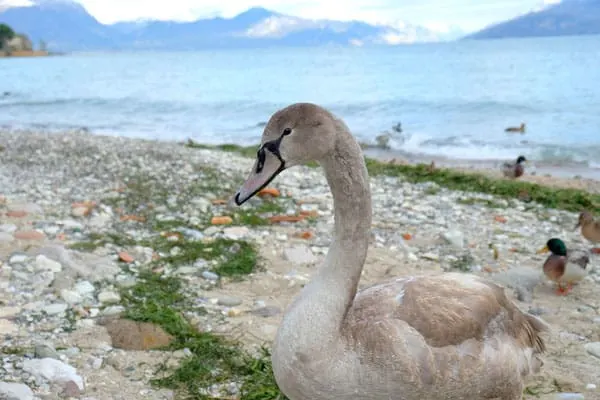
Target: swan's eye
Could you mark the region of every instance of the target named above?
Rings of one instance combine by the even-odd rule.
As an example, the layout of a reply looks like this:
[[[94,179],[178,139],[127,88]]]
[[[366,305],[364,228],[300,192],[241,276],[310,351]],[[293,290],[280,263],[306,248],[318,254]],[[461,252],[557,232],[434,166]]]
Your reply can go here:
[[[292,130],[289,128],[285,128],[282,133],[283,137],[284,136],[288,135],[292,133]]]

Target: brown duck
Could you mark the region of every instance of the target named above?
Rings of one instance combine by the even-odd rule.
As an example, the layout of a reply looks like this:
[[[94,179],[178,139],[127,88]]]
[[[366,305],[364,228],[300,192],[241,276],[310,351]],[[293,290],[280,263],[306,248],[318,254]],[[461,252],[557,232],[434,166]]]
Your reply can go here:
[[[527,159],[522,155],[517,158],[516,163],[507,162],[503,164],[503,175],[508,178],[516,179],[524,174],[524,167],[523,163],[527,162]]]
[[[593,216],[589,211],[585,211],[580,213],[577,225],[576,224],[575,229],[581,228],[581,234],[589,241],[595,244],[600,243],[600,221],[595,221]],[[593,249],[594,253],[599,253],[598,249]]]
[[[525,123],[521,123],[519,127],[509,127],[505,129],[505,132],[516,132],[525,133],[525,127],[526,127]]]
[[[589,262],[589,255],[583,251],[568,251],[564,242],[556,237],[548,240],[545,246],[536,253],[540,254],[550,251],[551,253],[548,257],[543,265],[544,274],[551,280],[558,284],[556,295],[566,295],[572,288],[572,284],[581,280],[587,275],[587,266]]]

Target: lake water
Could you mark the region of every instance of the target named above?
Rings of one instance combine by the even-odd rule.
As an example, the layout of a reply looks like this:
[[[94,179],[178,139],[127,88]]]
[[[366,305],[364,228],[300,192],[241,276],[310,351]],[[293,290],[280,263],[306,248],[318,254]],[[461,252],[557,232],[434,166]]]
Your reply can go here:
[[[600,168],[600,36],[462,42],[378,48],[326,48],[238,50],[190,52],[89,53],[47,58],[0,60],[0,125],[52,129],[86,127],[94,132],[140,137],[180,140],[188,138],[211,143],[233,142],[242,144],[257,143],[263,124],[275,110],[292,102],[309,101],[324,105],[342,117],[362,141],[373,142],[375,137],[401,121],[403,132],[395,135],[391,143],[397,152],[466,160],[511,160],[522,154],[539,163]],[[506,134],[504,127],[518,126],[522,121],[527,124],[526,134]]]

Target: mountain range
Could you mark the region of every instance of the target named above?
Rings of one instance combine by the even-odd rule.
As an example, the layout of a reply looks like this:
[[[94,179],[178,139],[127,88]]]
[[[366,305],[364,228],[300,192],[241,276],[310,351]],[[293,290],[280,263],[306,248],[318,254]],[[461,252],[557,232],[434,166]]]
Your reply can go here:
[[[507,21],[490,26],[478,32],[468,35],[463,39],[491,39],[525,37],[563,36],[600,34],[600,0],[564,0],[557,4],[554,4]]]
[[[403,43],[432,42],[457,39],[463,33],[455,30],[444,33],[438,33],[423,27],[406,23],[398,23],[393,26],[370,24],[358,21],[311,20],[283,14],[258,7],[252,8],[232,18],[211,18],[188,22],[162,21],[144,21],[122,22],[109,25],[100,23],[80,4],[70,0],[37,0],[33,5],[24,7],[12,7],[0,13],[0,22],[7,23],[16,31],[27,34],[34,43],[43,40],[49,50],[60,51],[115,50],[191,50],[209,48],[236,48],[280,46],[345,45],[391,45]]]

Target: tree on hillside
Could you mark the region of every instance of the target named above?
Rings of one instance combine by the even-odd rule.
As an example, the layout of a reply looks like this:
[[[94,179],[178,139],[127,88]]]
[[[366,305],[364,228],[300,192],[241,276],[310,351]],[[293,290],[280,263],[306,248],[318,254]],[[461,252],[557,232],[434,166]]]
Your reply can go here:
[[[15,34],[15,33],[11,27],[5,24],[1,23],[0,24],[0,49],[4,49],[6,47],[6,43],[13,38],[14,38]]]

